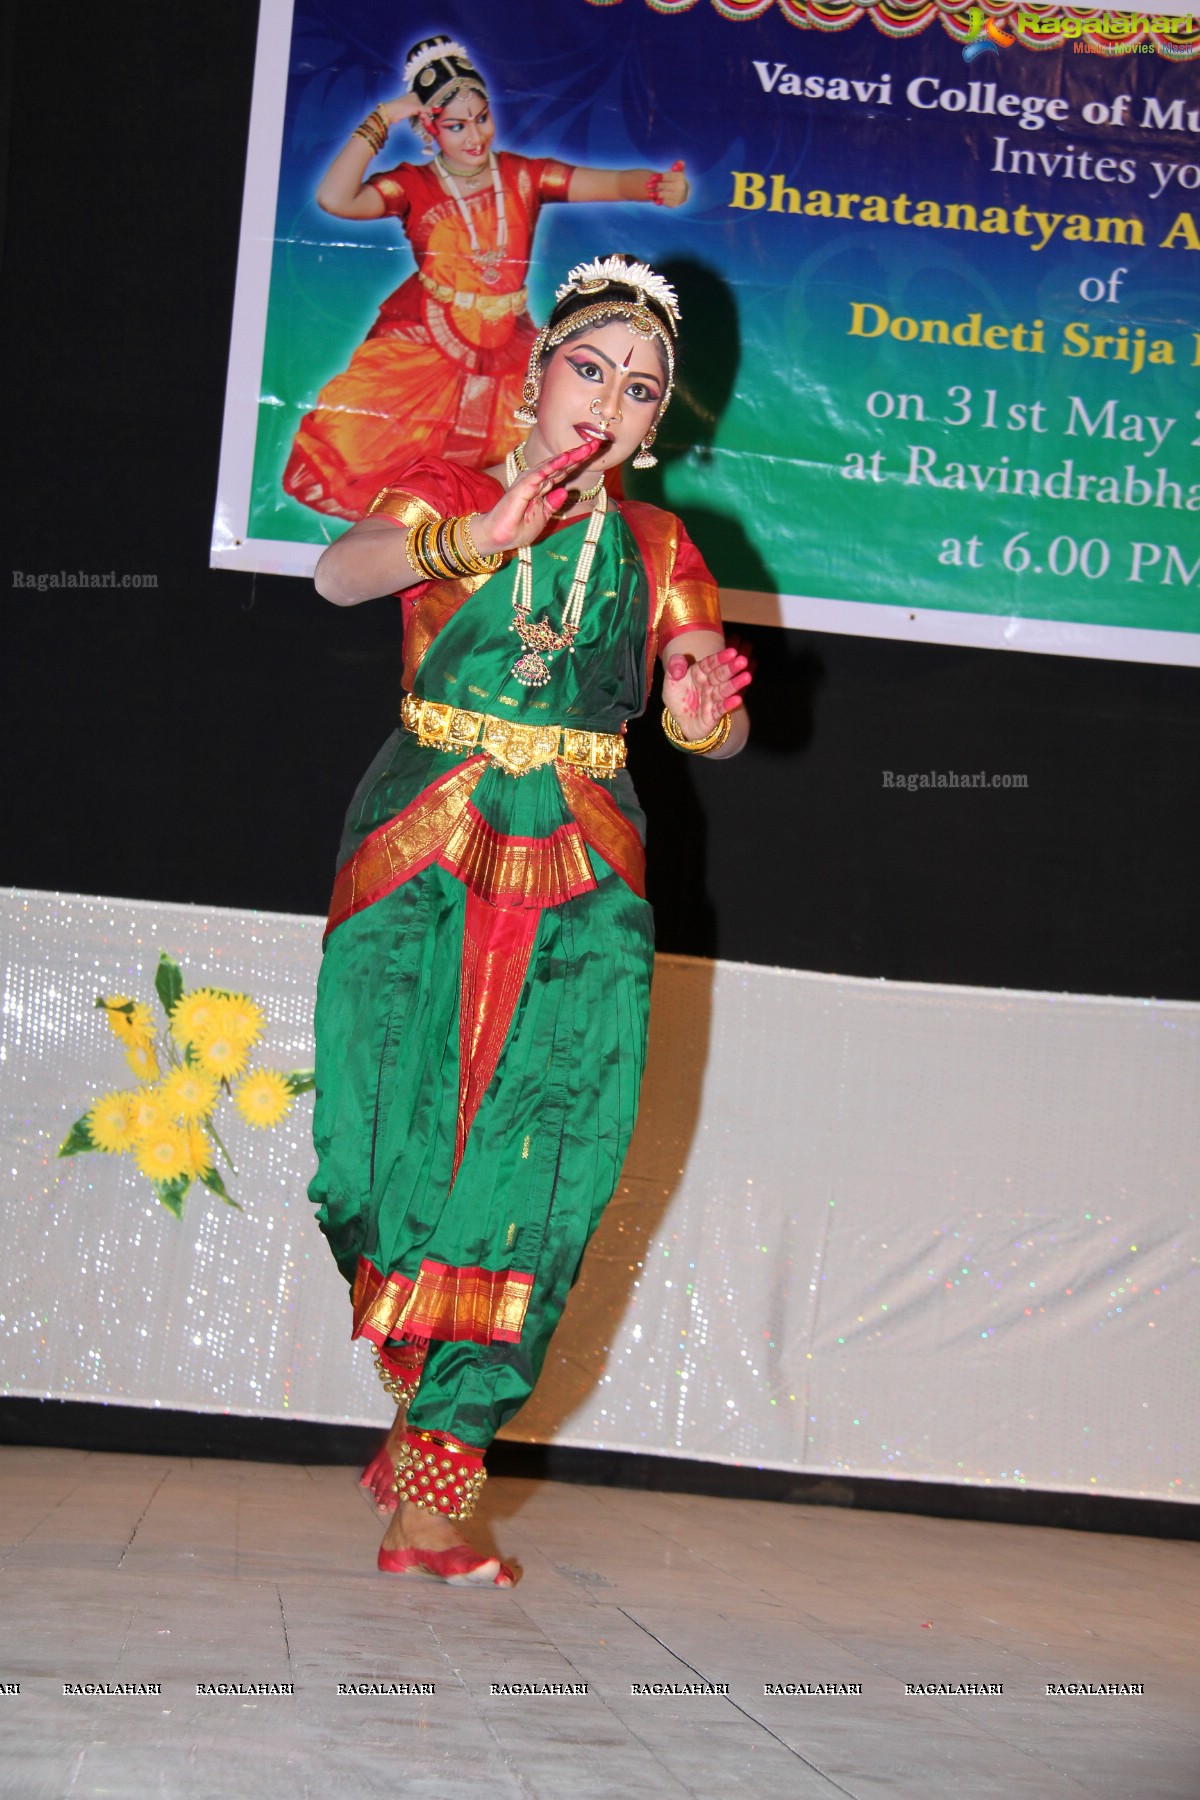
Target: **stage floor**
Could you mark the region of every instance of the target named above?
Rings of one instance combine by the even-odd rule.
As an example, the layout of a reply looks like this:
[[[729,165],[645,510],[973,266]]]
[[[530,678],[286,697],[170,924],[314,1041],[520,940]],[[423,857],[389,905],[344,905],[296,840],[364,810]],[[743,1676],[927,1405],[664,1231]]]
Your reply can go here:
[[[378,1528],[349,1470],[13,1448],[0,1453],[1,1618],[0,1793],[7,1796],[274,1800],[278,1796],[451,1800],[624,1800],[628,1796],[725,1796],[742,1785],[759,1800],[891,1796],[931,1800],[1194,1800],[1200,1793],[1200,1730],[1195,1713],[1195,1629],[1200,1610],[1200,1559],[1190,1543],[497,1479],[487,1486],[482,1530],[523,1573],[515,1592],[458,1590],[374,1572]],[[161,1684],[161,1693],[64,1693],[65,1684]],[[432,1686],[433,1692],[341,1692],[355,1684]],[[210,1683],[295,1691],[196,1692]],[[1079,1684],[1085,1691],[1047,1695],[1048,1684]]]

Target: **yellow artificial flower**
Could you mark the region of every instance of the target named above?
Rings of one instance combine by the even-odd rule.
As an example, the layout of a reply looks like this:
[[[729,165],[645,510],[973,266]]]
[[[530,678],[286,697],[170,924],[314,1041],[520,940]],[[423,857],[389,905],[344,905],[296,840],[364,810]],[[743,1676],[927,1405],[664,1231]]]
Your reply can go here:
[[[215,1166],[211,1142],[208,1135],[200,1125],[193,1124],[185,1127],[188,1155],[188,1173],[197,1179],[201,1179]]]
[[[146,1083],[152,1083],[158,1080],[160,1069],[155,1051],[150,1045],[138,1044],[126,1051],[126,1060],[139,1080]]]
[[[162,1083],[161,1093],[170,1116],[186,1124],[192,1124],[213,1112],[221,1094],[217,1080],[204,1070],[193,1065],[185,1065],[171,1071]]]
[[[171,1122],[159,1089],[154,1086],[130,1093],[130,1120],[132,1133],[138,1143],[158,1130],[160,1126]]]
[[[140,1170],[154,1181],[170,1182],[190,1173],[190,1154],[188,1138],[183,1127],[173,1121],[166,1120],[140,1138],[136,1147],[136,1157]]]
[[[246,1067],[247,1047],[230,1032],[218,1025],[193,1043],[202,1069],[219,1080],[230,1080],[241,1074]]]
[[[233,1096],[235,1104],[248,1123],[257,1127],[267,1128],[278,1124],[291,1108],[293,1097],[285,1077],[277,1070],[259,1069],[246,1076],[238,1085]]]
[[[251,1047],[262,1034],[266,1023],[264,1014],[254,1001],[246,995],[237,994],[223,997],[219,1006],[219,1027],[246,1048]]]
[[[170,1026],[172,1035],[181,1047],[193,1042],[205,1031],[216,1025],[221,997],[208,987],[201,987],[181,996],[171,1013]]]
[[[87,1114],[88,1131],[94,1145],[102,1151],[118,1153],[132,1150],[135,1142],[131,1103],[136,1097],[131,1091],[121,1090],[106,1094]]]
[[[147,1046],[154,1044],[156,1032],[153,1016],[149,1008],[141,1002],[133,1002],[125,995],[102,996],[102,1001],[111,1028],[121,1041],[130,1047]]]

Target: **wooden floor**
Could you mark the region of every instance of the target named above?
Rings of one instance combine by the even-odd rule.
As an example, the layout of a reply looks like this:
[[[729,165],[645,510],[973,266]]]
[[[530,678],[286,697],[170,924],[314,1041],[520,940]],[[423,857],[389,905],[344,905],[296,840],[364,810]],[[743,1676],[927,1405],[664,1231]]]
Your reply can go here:
[[[275,1800],[275,1796],[573,1800],[631,1796],[910,1797],[914,1800],[1195,1800],[1200,1794],[1200,1731],[1195,1708],[1195,1639],[1200,1589],[1197,1549],[1181,1543],[749,1502],[492,1480],[482,1529],[523,1573],[515,1592],[459,1590],[375,1573],[378,1528],[347,1470],[12,1448],[0,1454],[1,1683],[0,1752],[0,1795]],[[157,1683],[161,1694],[64,1694],[65,1683]],[[1141,1684],[1142,1693],[1047,1695],[1048,1683]],[[1002,1684],[1002,1693],[909,1693],[913,1683]],[[350,1683],[433,1684],[432,1694],[339,1692]],[[294,1684],[294,1693],[197,1693],[206,1684]],[[768,1683],[827,1684],[850,1691],[764,1695]],[[586,1692],[503,1692],[505,1685],[586,1686]]]

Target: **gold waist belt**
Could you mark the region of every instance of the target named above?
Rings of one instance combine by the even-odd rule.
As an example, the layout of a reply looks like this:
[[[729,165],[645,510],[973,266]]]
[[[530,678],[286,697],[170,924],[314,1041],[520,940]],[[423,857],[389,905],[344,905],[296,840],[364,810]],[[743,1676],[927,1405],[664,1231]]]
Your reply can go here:
[[[486,321],[496,321],[510,313],[525,310],[529,291],[524,285],[516,291],[498,294],[469,291],[457,291],[445,284],[440,283],[421,270],[418,280],[430,295],[443,305],[465,311],[474,310]]]
[[[626,765],[626,744],[623,736],[550,724],[531,726],[501,717],[461,709],[406,693],[401,708],[402,723],[426,747],[467,752],[477,748],[508,773],[517,776],[558,760],[588,770],[591,774],[609,779]]]

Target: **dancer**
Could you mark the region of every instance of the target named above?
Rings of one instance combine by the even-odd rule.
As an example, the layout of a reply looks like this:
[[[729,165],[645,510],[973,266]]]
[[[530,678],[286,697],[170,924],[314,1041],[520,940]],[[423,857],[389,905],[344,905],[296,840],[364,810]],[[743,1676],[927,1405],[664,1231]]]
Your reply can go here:
[[[317,189],[318,204],[337,217],[361,220],[396,217],[413,248],[418,270],[383,302],[376,323],[346,369],[327,384],[297,433],[282,481],[286,493],[320,512],[357,520],[397,464],[421,450],[480,468],[498,461],[519,438],[511,421],[536,328],[528,313],[525,284],[539,209],[547,202],[648,201],[675,208],[690,192],[681,161],[668,170],[585,168],[493,150],[494,121],[485,83],[463,46],[439,35],[414,46],[402,76],[410,92],[376,107],[339,153]],[[428,166],[404,162],[365,181],[367,165],[383,150],[389,130],[402,121],[413,123],[437,154]]]
[[[380,1552],[380,1568],[509,1586],[512,1572],[468,1547],[456,1528],[473,1510],[489,1442],[530,1394],[587,1244],[616,1186],[633,1127],[645,1053],[653,944],[644,884],[643,819],[625,763],[624,721],[645,709],[656,654],[664,659],[663,730],[680,751],[724,759],[746,741],[747,658],[723,644],[716,586],[677,518],[641,502],[609,500],[604,475],[631,457],[645,464],[675,380],[678,309],[673,289],[644,265],[613,256],[573,268],[530,355],[521,412],[528,440],[486,473],[427,456],[415,460],[317,564],[318,591],[341,606],[400,591],[405,620],[402,722],[368,772],[348,810],[317,1001],[316,1176],[310,1189],[322,1228],[353,1291],[353,1332],[374,1343],[380,1376],[400,1407],[386,1444],[362,1478],[382,1506],[396,1507]]]

